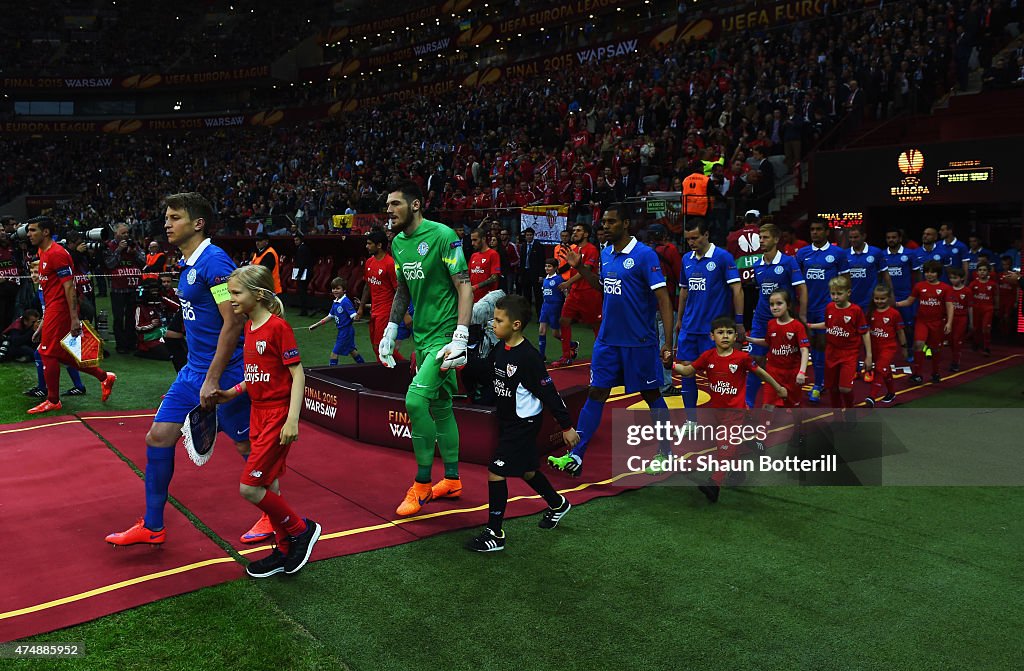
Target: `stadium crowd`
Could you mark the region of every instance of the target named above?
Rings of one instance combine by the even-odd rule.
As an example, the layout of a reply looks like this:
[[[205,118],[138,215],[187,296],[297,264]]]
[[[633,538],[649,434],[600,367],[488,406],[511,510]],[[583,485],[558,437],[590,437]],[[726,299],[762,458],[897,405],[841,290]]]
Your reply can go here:
[[[922,0],[836,15],[763,34],[727,34],[715,43],[675,44],[594,65],[585,65],[414,99],[396,106],[365,107],[336,120],[301,127],[230,131],[218,134],[142,135],[126,137],[0,138],[0,201],[22,192],[77,194],[66,215],[85,226],[150,220],[161,194],[187,187],[211,194],[223,221],[236,231],[244,219],[281,214],[300,222],[302,231],[323,230],[333,213],[379,211],[379,196],[386,183],[408,173],[424,184],[432,210],[488,209],[543,202],[606,202],[593,197],[606,170],[605,188],[627,169],[631,195],[655,188],[670,189],[704,160],[722,160],[735,195],[750,195],[759,174],[750,158],[755,147],[784,156],[791,170],[810,147],[827,137],[836,142],[856,131],[866,119],[881,119],[903,112],[926,113],[957,79],[956,33],[961,25],[973,26],[969,39],[980,44],[1001,44],[1004,28],[1016,18],[997,1],[990,12],[981,13],[978,3]],[[375,77],[356,92],[386,89]]]

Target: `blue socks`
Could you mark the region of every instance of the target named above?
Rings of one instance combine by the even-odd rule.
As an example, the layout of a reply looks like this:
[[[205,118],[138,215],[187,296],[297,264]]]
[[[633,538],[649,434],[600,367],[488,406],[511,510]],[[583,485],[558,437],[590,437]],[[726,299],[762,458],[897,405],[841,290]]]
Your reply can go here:
[[[814,388],[822,389],[823,387],[825,371],[825,352],[822,350],[811,349],[811,356],[812,366],[814,373],[814,380],[813,384]]]
[[[84,387],[79,371],[75,368],[71,366],[67,366],[66,369],[73,384],[75,388],[83,389]]]
[[[331,359],[329,362],[329,366],[337,366],[338,364],[338,360],[336,359]]]
[[[172,478],[174,469],[174,447],[155,447],[147,445],[147,462],[145,474],[146,505],[145,524],[146,528],[156,532],[164,527],[164,509],[167,501],[169,484]]]
[[[542,358],[546,358],[546,347],[547,335],[538,335],[538,348]]]
[[[746,404],[747,408],[754,408],[756,403],[758,393],[762,383],[761,379],[753,373],[748,372],[746,382]]]
[[[47,390],[44,373],[44,370],[40,354],[36,350],[34,353],[34,359],[37,375],[37,387],[42,390]]]
[[[652,423],[667,421],[669,420],[669,411],[664,398],[660,396],[648,404],[651,411]],[[659,441],[659,453],[666,456],[671,455],[671,445],[667,439]]]
[[[353,356],[353,358],[356,363],[361,364],[365,363],[364,359],[361,355],[357,354]]]
[[[604,402],[599,402],[588,398],[585,403],[580,413],[577,423],[577,430],[581,438],[580,443],[573,449],[571,453],[576,456],[582,458],[585,454],[589,442],[591,438],[595,433],[600,423],[604,406]]]
[[[681,394],[688,421],[693,421],[695,418],[695,411],[697,407],[698,395],[698,387],[695,377],[687,377],[685,376],[681,378]]]

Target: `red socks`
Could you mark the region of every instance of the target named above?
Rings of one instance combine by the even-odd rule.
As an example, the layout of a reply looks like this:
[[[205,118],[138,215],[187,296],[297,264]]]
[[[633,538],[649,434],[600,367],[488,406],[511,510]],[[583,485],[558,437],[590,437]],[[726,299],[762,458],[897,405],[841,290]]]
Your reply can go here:
[[[304,519],[296,513],[282,497],[268,489],[263,499],[256,506],[266,513],[277,531],[278,527],[291,536],[299,536],[306,528]]]

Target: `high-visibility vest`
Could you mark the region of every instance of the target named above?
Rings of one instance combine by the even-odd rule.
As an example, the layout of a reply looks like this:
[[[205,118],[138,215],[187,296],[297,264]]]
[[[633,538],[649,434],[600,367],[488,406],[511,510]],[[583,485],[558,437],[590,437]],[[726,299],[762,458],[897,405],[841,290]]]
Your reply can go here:
[[[270,245],[261,253],[255,253],[252,260],[252,265],[261,264],[263,257],[269,254],[274,258],[274,266],[271,272],[274,280],[274,290],[276,294],[282,294],[282,286],[280,276],[280,259],[278,254]]]
[[[683,180],[681,201],[683,213],[689,216],[707,216],[710,208],[710,199],[707,194],[710,177],[702,174],[691,174]]]
[[[164,252],[159,252],[155,253],[147,253],[146,260],[146,266],[149,267],[154,266],[159,259],[160,256],[164,256]],[[164,266],[160,267],[156,272],[148,272],[142,274],[142,280],[159,278],[159,273],[164,272],[166,264],[165,260]]]

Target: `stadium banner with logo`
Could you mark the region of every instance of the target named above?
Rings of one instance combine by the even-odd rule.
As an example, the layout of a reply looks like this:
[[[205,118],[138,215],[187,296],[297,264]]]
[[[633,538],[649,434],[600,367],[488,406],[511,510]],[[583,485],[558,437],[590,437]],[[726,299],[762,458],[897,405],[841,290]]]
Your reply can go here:
[[[1024,137],[974,139],[969,141],[903,145],[869,149],[819,152],[815,160],[816,199],[819,212],[862,212],[867,208],[898,206],[1020,202],[1022,198],[1021,184],[1024,180],[1024,166],[1018,158],[1024,151]]]
[[[522,208],[520,220],[520,231],[530,227],[534,229],[536,241],[545,244],[559,244],[561,232],[567,228],[569,205],[540,205],[538,206],[526,206]]]
[[[191,88],[222,85],[226,83],[256,83],[269,80],[271,76],[270,64],[247,67],[216,70],[208,70],[174,74],[142,73],[105,77],[5,77],[0,80],[0,88],[7,90],[39,90],[43,89],[76,91],[93,90],[144,90],[156,88]]]

